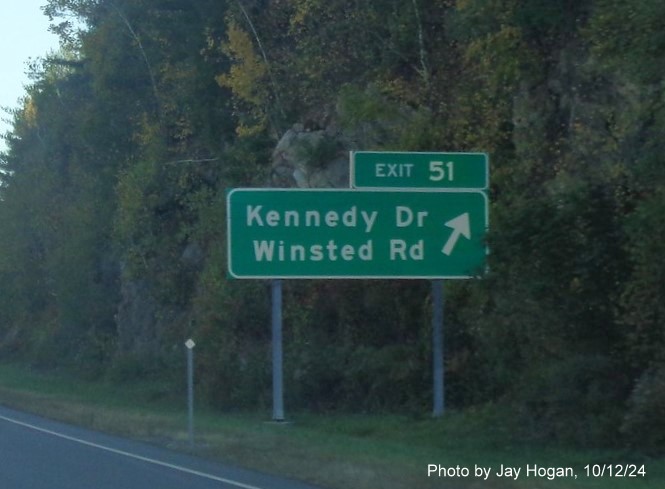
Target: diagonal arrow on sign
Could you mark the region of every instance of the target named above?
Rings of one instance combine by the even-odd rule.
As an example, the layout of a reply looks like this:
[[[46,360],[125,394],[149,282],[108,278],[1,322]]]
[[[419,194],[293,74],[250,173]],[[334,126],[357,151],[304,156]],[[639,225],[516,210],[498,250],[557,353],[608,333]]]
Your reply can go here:
[[[471,239],[469,213],[464,213],[445,223],[445,226],[452,228],[453,231],[441,251],[449,257],[461,235],[467,239]]]

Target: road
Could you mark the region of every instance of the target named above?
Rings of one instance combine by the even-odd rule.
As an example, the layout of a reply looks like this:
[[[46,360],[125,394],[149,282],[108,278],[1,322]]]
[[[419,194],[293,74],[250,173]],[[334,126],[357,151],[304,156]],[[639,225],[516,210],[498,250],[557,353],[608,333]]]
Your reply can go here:
[[[270,476],[252,471],[235,468],[145,444],[83,429],[0,407],[0,488],[15,489],[263,489],[321,489],[310,485]]]

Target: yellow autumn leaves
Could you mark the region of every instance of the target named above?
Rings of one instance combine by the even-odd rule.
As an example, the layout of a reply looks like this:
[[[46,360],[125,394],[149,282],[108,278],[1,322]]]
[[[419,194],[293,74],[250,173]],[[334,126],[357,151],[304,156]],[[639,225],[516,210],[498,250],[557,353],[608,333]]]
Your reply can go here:
[[[267,120],[266,111],[269,95],[265,81],[268,74],[267,65],[256,52],[249,34],[234,22],[230,22],[227,31],[227,41],[221,45],[221,50],[232,62],[229,72],[218,75],[215,79],[220,86],[230,89],[235,99],[235,111],[240,120],[236,131],[240,135],[251,135],[264,129]]]

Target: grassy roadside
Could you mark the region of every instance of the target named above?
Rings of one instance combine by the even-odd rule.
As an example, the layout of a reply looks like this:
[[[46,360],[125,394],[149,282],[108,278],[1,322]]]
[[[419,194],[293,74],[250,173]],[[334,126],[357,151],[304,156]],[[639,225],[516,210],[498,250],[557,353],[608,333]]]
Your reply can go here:
[[[439,420],[391,416],[329,416],[297,413],[290,416],[290,424],[278,425],[267,422],[268,413],[223,414],[196,409],[197,454],[247,467],[285,475],[314,483],[332,489],[427,489],[431,488],[462,489],[593,489],[597,488],[636,489],[653,489],[665,487],[665,460],[647,458],[624,452],[568,450],[560,447],[527,446],[514,442],[508,429],[494,417],[482,412],[452,413]],[[0,365],[0,404],[103,431],[135,438],[176,449],[188,450],[184,402],[173,402],[173,396],[165,395],[165,386],[153,383],[118,384],[85,382],[58,375],[34,372],[15,365]],[[647,477],[630,478],[586,477],[585,464],[634,463],[645,466]],[[525,477],[527,465],[546,467],[573,467],[578,478]],[[427,477],[428,464],[470,470],[467,477]],[[496,477],[502,464],[507,467],[520,467],[521,473],[517,480]],[[476,466],[492,469],[486,481],[474,475]]]

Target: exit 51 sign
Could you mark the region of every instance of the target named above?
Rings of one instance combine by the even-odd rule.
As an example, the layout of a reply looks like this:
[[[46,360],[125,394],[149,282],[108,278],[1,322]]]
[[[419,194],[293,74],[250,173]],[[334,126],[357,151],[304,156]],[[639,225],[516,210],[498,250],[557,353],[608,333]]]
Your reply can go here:
[[[361,189],[401,188],[420,189],[486,189],[488,185],[488,158],[486,153],[402,152],[382,152],[359,151],[350,153],[350,173],[351,187]]]

